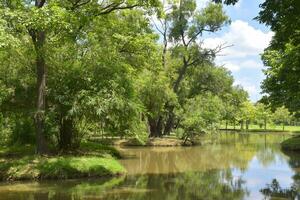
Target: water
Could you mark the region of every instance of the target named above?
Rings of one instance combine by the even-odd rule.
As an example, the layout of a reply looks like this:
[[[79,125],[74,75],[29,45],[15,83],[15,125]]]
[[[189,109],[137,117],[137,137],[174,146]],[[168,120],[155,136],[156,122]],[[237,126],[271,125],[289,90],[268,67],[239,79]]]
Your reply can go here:
[[[174,199],[183,200],[187,199],[198,200],[215,200],[249,199],[253,200],[266,199],[300,199],[297,195],[300,187],[300,154],[285,155],[280,149],[279,143],[288,137],[277,133],[275,134],[224,134],[203,139],[211,143],[203,146],[188,147],[125,148],[120,150],[127,156],[121,162],[128,171],[128,175],[107,179],[88,179],[66,181],[26,182],[0,185],[0,199],[11,200],[36,200],[61,199],[65,200],[94,199],[103,199],[107,200],[116,199],[169,200]]]

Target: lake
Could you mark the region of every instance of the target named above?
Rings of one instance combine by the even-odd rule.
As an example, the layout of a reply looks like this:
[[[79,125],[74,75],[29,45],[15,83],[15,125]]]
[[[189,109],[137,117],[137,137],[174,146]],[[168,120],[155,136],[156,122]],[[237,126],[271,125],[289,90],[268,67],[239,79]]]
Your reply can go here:
[[[280,148],[280,143],[290,136],[278,133],[270,134],[261,134],[253,133],[249,134],[224,133],[215,135],[203,137],[203,141],[207,141],[205,145],[192,147],[152,147],[124,148],[119,149],[126,157],[120,161],[128,171],[128,175],[119,177],[100,179],[86,179],[62,181],[52,181],[32,182],[2,183],[0,187],[0,199],[11,200],[56,200],[60,199],[67,200],[79,200],[83,199],[92,200],[136,199],[145,200],[167,200],[176,199],[185,200],[189,199],[196,200],[216,200],[249,199],[253,200],[266,199],[299,199],[300,177],[300,154],[284,154]]]

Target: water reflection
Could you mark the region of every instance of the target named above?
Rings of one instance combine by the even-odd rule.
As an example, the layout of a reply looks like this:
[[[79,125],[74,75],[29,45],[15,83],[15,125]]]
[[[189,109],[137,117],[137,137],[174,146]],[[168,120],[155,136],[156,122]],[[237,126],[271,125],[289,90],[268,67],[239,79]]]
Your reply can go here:
[[[276,179],[273,179],[271,184],[267,184],[267,186],[259,191],[264,195],[265,199],[289,199],[293,200],[300,197],[297,191],[297,187],[294,185],[293,184],[290,188],[282,189],[279,183]]]
[[[184,148],[127,148],[121,150],[128,157],[120,161],[128,169],[128,175],[111,179],[91,180],[57,181],[34,183],[0,184],[0,199],[12,200],[21,199],[37,200],[60,199],[72,200],[87,199],[104,199],[108,200],[121,199],[169,200],[174,199],[186,200],[190,199],[208,200],[255,199],[274,199],[280,194],[286,192],[297,194],[300,184],[300,155],[296,154],[287,156],[280,151],[279,143],[285,139],[285,135],[257,134],[222,134],[203,139],[210,143],[203,146]],[[275,189],[273,179],[278,182],[278,190]],[[294,196],[279,196],[281,197],[294,198]]]
[[[176,199],[186,200],[191,199],[199,200],[220,199],[221,196],[223,200],[242,199],[249,194],[245,187],[244,181],[240,178],[236,179],[233,177],[230,170],[211,170],[206,172],[191,172],[176,174],[154,175],[128,176],[125,178],[113,179],[106,182],[92,181],[85,183],[78,181],[54,183],[49,182],[44,184],[22,184],[14,185],[12,190],[10,190],[9,186],[3,186],[0,191],[1,195],[0,199],[29,199],[36,200],[61,199],[68,200],[91,199],[105,199],[109,200],[122,199],[152,200],[161,199],[169,200]]]
[[[178,147],[170,148],[161,147],[147,148],[138,148],[120,149],[132,159],[126,159],[121,161],[123,165],[127,168],[129,174],[146,174],[179,173],[189,171],[204,171],[212,169],[221,169],[236,168],[242,171],[246,171],[250,161],[256,156],[259,161],[265,166],[271,165],[275,160],[278,153],[281,157],[285,157],[281,152],[279,148],[279,144],[283,139],[284,136],[280,135],[275,136],[271,135],[247,134],[223,134],[209,138],[213,144],[194,147],[188,147],[182,148]]]

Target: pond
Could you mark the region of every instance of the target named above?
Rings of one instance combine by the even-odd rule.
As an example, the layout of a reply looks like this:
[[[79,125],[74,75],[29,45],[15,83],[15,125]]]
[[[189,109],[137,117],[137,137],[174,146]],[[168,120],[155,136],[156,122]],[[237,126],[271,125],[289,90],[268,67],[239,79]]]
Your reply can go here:
[[[245,134],[223,133],[218,135],[202,138],[209,144],[193,147],[178,147],[124,148],[120,149],[127,157],[120,162],[126,167],[128,175],[106,179],[89,179],[62,181],[28,182],[5,184],[0,184],[0,199],[11,200],[46,200],[50,199],[57,200],[102,199],[109,200],[113,199],[168,200],[178,199],[183,200],[189,199],[196,200],[214,200],[251,199],[255,200],[264,199],[299,199],[298,189],[300,188],[300,154],[286,155],[280,150],[279,143],[289,136],[280,133],[272,134]]]

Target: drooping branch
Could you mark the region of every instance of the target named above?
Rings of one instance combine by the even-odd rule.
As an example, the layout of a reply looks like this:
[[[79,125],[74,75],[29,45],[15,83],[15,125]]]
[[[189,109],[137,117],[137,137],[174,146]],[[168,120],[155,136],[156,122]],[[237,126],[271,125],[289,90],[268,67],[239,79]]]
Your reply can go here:
[[[47,0],[35,0],[35,6],[39,8],[43,7],[46,1]]]
[[[205,31],[206,32],[214,32],[214,30],[212,29],[207,29],[203,28],[201,29],[195,34],[191,37],[187,43],[187,45],[188,45],[197,39],[197,37]]]
[[[92,16],[98,16],[108,14],[116,10],[118,10],[131,9],[140,6],[144,6],[141,4],[126,4],[125,0],[123,0],[119,2],[113,2],[106,5],[105,4],[103,0],[100,4],[100,2],[98,2],[99,9],[99,13],[98,11],[95,15]],[[72,5],[71,10],[75,10],[92,2],[91,0],[76,0]]]
[[[81,1],[83,0],[76,0],[72,5],[71,11],[72,10],[74,10],[87,4],[91,2],[91,0]]]
[[[152,22],[155,27],[155,28],[160,34],[164,36],[164,33],[158,26],[155,22],[153,18],[152,17],[150,18]],[[161,23],[161,20],[160,21]]]
[[[138,4],[128,5],[123,5],[122,7],[122,4],[118,4],[116,5],[112,5],[111,7],[107,7],[98,13],[96,16],[107,14],[108,14],[116,10],[132,9],[133,8],[138,7],[143,5]]]
[[[188,62],[188,66],[195,65],[196,65],[201,62],[206,58],[208,57],[212,57],[218,55],[218,53],[219,53],[225,49],[232,46],[233,45],[226,45],[226,43],[224,43],[219,45],[213,49],[206,49],[206,51],[205,52],[200,54],[200,55],[195,58],[197,59],[195,59],[189,63]]]

